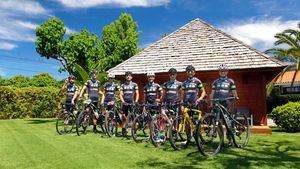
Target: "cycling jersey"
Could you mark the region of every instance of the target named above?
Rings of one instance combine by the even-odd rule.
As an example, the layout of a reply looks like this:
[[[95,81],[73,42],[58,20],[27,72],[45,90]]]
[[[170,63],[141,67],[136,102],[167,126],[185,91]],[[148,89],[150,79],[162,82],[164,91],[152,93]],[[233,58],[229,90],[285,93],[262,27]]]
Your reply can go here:
[[[134,95],[136,90],[138,90],[138,85],[135,83],[131,81],[126,81],[121,85],[120,90],[123,91],[123,96],[124,100],[126,103],[130,103],[134,102]]]
[[[161,92],[162,90],[161,86],[159,84],[152,82],[153,83],[148,83],[144,88],[144,93],[146,97],[146,103],[150,103],[151,104],[156,103],[156,99],[158,98],[158,92]]]
[[[88,89],[88,98],[92,100],[94,102],[98,101],[99,97],[99,93],[100,83],[98,80],[94,80],[90,79],[92,80],[88,80],[85,84]]]
[[[181,89],[182,83],[176,80],[170,80],[166,82],[165,82],[162,87],[164,89],[165,93],[165,95],[164,102],[169,103],[174,103],[174,102],[179,100],[179,90]]]
[[[212,86],[212,90],[216,91],[214,93],[214,94],[213,98],[222,99],[227,98],[232,96],[232,91],[236,90],[236,86],[233,80],[227,77],[221,77],[219,78],[213,82]]]
[[[72,100],[76,91],[78,91],[78,87],[74,84],[71,84],[71,83],[67,85],[66,92],[67,90],[66,97],[66,101],[67,103],[71,103]]]
[[[115,92],[119,90],[119,88],[120,88],[118,84],[111,82],[113,83],[106,82],[108,83],[105,83],[104,87],[105,93],[105,97],[104,102],[114,102],[115,100]]]
[[[187,80],[183,82],[182,87],[182,88],[184,91],[184,102],[187,103],[195,103],[195,102],[198,98],[198,93],[200,89],[203,89],[203,85],[201,81],[197,78],[195,77],[191,77],[193,78],[188,78]]]

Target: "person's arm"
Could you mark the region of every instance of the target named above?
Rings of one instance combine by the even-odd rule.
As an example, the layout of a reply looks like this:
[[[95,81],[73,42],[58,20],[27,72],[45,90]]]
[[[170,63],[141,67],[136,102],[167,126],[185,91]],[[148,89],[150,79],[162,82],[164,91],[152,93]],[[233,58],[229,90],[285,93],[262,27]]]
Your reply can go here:
[[[236,90],[233,90],[232,92],[234,97],[238,100],[239,98]]]
[[[135,91],[135,97],[136,95],[135,102],[138,102],[139,98],[139,90],[137,88]]]
[[[74,105],[75,104],[75,100],[76,100],[79,92],[78,89],[77,89],[74,94],[73,99],[72,97],[71,104]]]
[[[121,85],[120,90],[119,96],[122,103],[125,103],[123,96],[124,95],[123,91],[123,87]]]
[[[105,99],[105,96],[106,92],[104,91],[103,90],[101,100],[101,104],[103,104]]]
[[[196,104],[200,103],[201,99],[202,101],[203,99],[206,95],[206,93],[202,83],[200,82],[199,81],[198,87],[201,93],[199,98],[196,100]]]
[[[64,83],[61,89],[61,92],[65,92],[67,88],[68,80],[69,79],[65,79],[64,82]]]
[[[85,84],[81,90],[79,97],[80,99],[87,88]]]

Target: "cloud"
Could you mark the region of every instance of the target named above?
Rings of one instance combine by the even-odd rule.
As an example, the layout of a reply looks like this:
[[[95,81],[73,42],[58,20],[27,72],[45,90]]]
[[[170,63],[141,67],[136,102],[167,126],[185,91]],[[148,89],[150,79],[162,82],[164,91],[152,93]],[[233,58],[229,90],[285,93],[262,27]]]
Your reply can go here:
[[[46,15],[50,13],[50,11],[42,7],[41,4],[35,1],[29,0],[21,0],[23,1],[17,0],[3,0],[5,1],[0,1],[0,9],[4,10],[13,11],[19,12],[32,15],[38,15],[43,14],[41,15]],[[10,13],[13,14],[15,13]]]
[[[11,50],[17,47],[17,45],[15,44],[10,43],[6,42],[0,42],[0,50]]]
[[[172,0],[56,0],[59,2],[65,6],[65,7],[72,8],[87,8],[94,7],[109,6],[128,7],[152,7],[166,5]]]
[[[246,21],[240,21],[233,23],[228,23],[222,26],[221,27],[222,30],[236,38],[251,46],[253,46],[261,50],[265,50],[274,47],[274,43],[276,40],[274,36],[277,33],[281,32],[286,29],[293,29],[297,28],[297,24],[299,23],[299,20],[286,20],[284,21],[280,18],[267,19],[259,20],[253,18]]]
[[[70,28],[68,27],[66,27],[66,34],[68,34],[68,35],[72,33],[78,33],[78,31]]]

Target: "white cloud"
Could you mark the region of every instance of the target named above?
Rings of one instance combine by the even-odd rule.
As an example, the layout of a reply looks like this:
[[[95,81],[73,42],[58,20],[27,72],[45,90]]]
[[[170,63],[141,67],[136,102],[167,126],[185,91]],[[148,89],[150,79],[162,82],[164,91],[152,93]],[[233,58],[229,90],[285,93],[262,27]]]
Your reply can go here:
[[[78,31],[70,28],[68,27],[66,27],[66,34],[68,34],[68,35],[72,33],[78,33]]]
[[[0,9],[4,10],[13,11],[29,14],[34,15],[38,15],[43,14],[41,15],[46,15],[50,13],[50,11],[42,7],[41,4],[35,1],[31,0],[21,0],[23,1],[17,0],[1,0],[0,3]],[[15,13],[10,13],[13,14]]]
[[[10,43],[6,42],[0,42],[0,50],[11,50],[17,47],[17,45],[15,44]]]
[[[284,30],[292,28],[293,29],[297,28],[297,24],[299,23],[299,20],[290,20],[284,21],[280,18],[276,18],[268,20],[268,19],[261,20],[257,20],[253,18],[243,22],[233,23],[229,23],[225,25],[221,26],[221,29],[236,38],[251,46],[253,46],[261,50],[265,50],[274,47],[274,43],[276,40],[274,36],[275,34],[283,31]]]
[[[65,7],[72,8],[88,8],[92,7],[109,6],[128,7],[150,7],[166,5],[172,0],[56,0],[58,1],[64,5]]]

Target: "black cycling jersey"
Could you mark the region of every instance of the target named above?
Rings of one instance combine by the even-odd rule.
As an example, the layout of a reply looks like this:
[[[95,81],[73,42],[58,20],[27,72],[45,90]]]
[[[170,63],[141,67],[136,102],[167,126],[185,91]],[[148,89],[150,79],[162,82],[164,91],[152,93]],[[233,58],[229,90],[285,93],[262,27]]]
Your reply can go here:
[[[151,104],[155,103],[157,98],[158,98],[158,93],[162,91],[162,89],[160,85],[156,83],[152,82],[153,83],[148,83],[144,88],[144,93],[146,97],[146,102]]]
[[[121,85],[120,90],[123,91],[123,97],[125,102],[130,103],[134,102],[134,95],[136,90],[138,90],[138,85],[135,83],[131,81],[126,81]]]
[[[72,83],[68,84],[66,89],[67,93],[66,94],[66,102],[69,102],[69,104],[72,100],[76,91],[78,91],[78,87],[74,84],[70,84]]]
[[[113,82],[112,83],[106,82],[108,83],[105,83],[104,87],[105,93],[105,97],[104,102],[108,102],[115,101],[115,92],[119,90],[120,86],[119,88],[119,85]]]
[[[214,81],[212,85],[212,90],[216,91],[214,93],[213,99],[214,98],[221,99],[231,97],[232,95],[232,91],[236,90],[236,86],[233,80],[227,77],[227,76],[225,77],[221,77]]]
[[[190,78],[183,82],[182,87],[182,88],[184,91],[184,102],[191,103],[195,103],[195,102],[198,97],[198,93],[200,89],[203,89],[203,85],[201,81],[197,78],[195,77],[191,77],[193,78]]]
[[[181,89],[182,83],[176,80],[170,80],[166,82],[165,82],[162,87],[165,92],[165,95],[164,102],[169,103],[173,103],[179,100],[180,99],[179,96],[179,90]]]
[[[88,98],[92,100],[94,103],[94,101],[98,101],[99,97],[100,83],[98,80],[94,80],[90,79],[91,80],[88,80],[85,84],[88,89]]]

